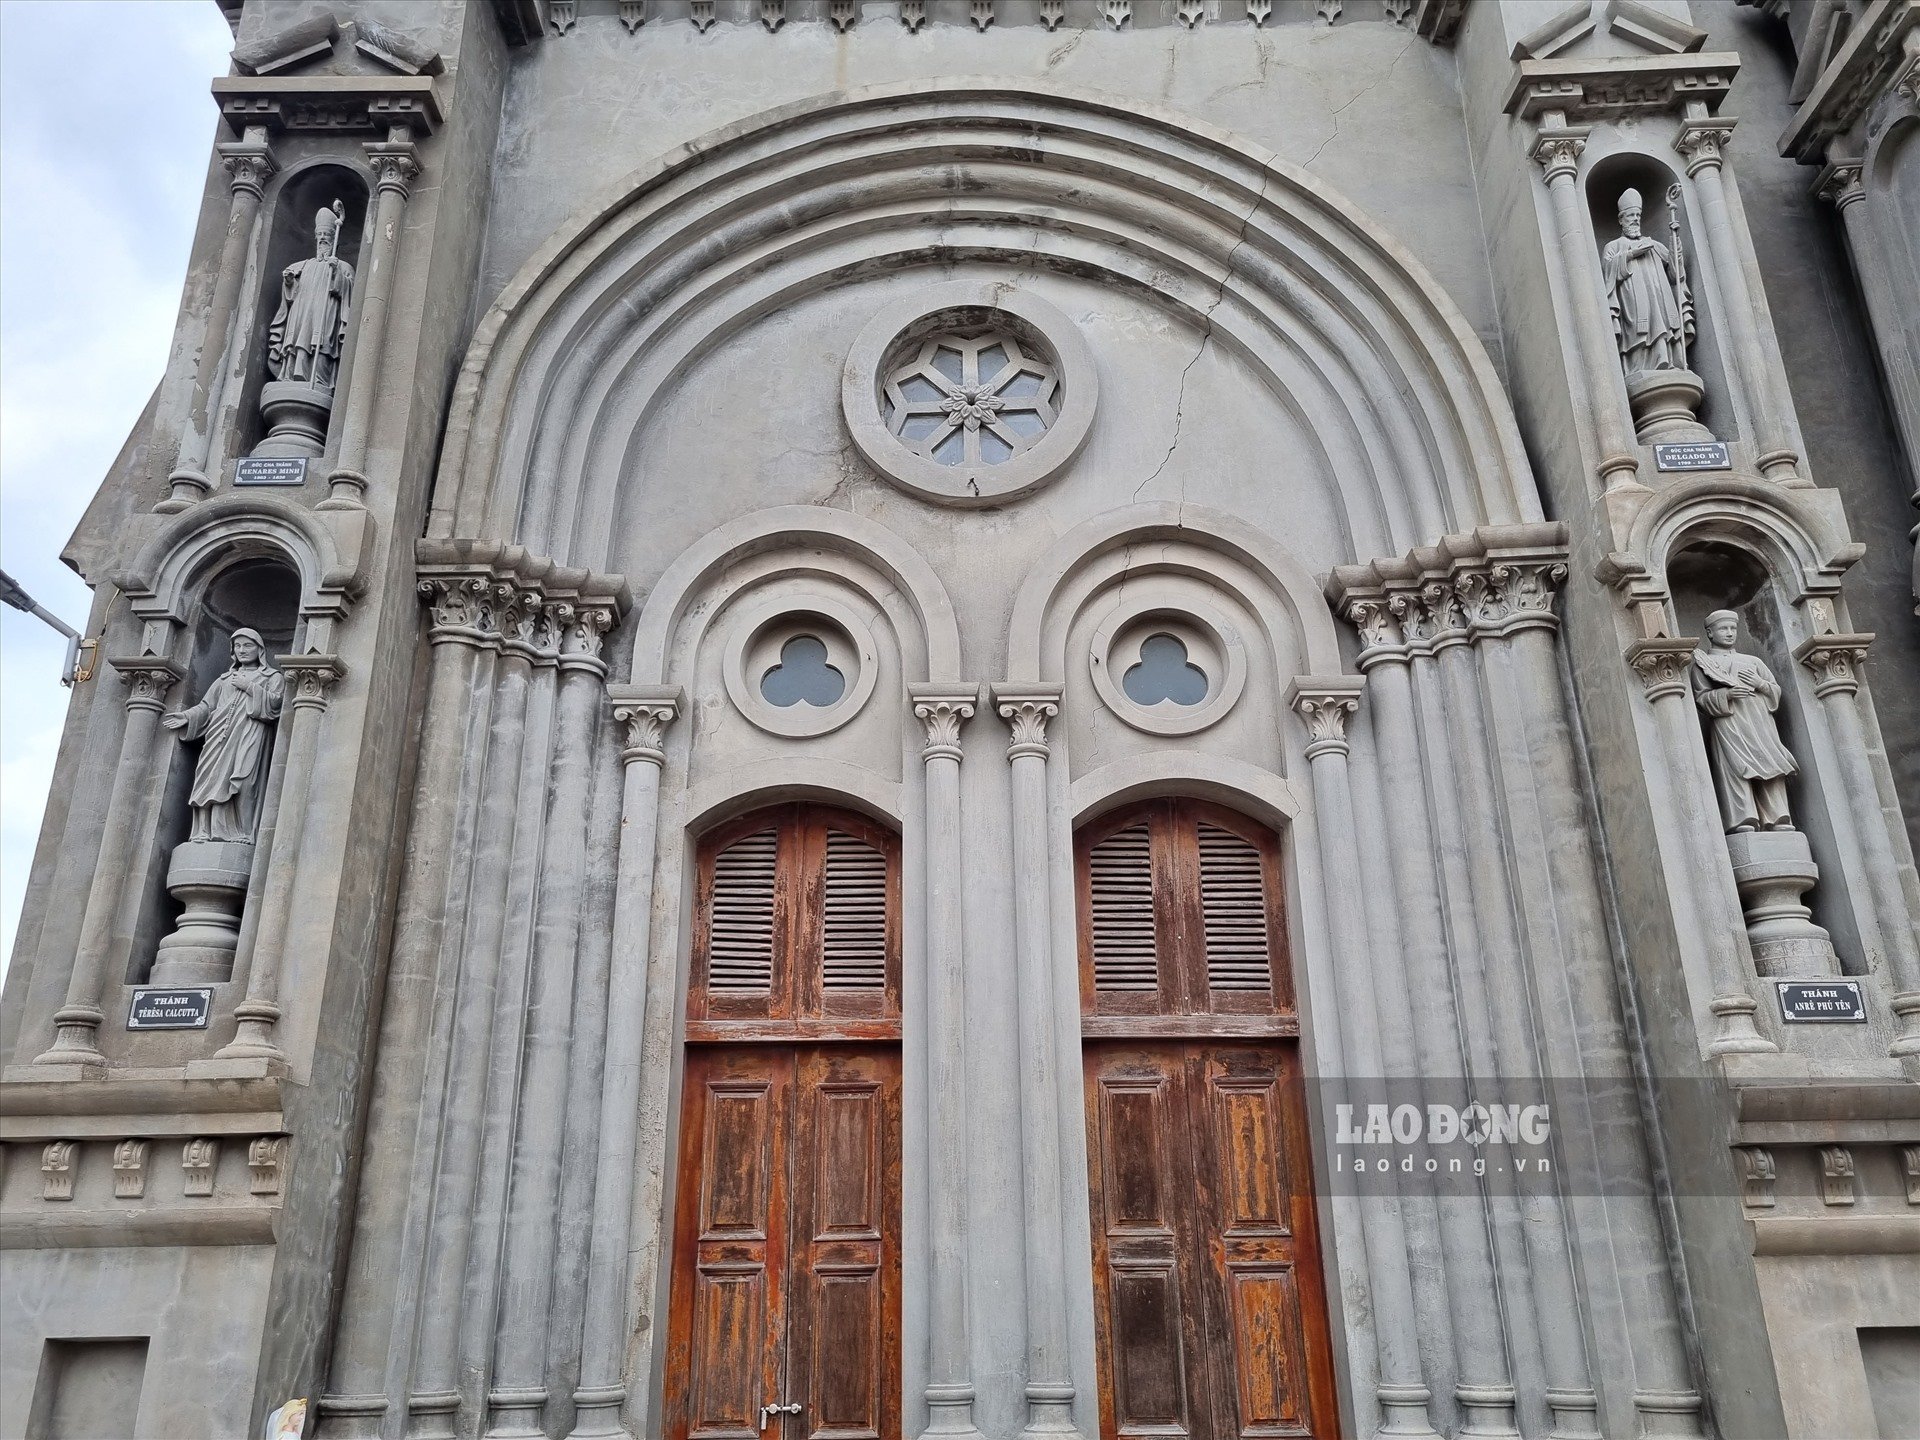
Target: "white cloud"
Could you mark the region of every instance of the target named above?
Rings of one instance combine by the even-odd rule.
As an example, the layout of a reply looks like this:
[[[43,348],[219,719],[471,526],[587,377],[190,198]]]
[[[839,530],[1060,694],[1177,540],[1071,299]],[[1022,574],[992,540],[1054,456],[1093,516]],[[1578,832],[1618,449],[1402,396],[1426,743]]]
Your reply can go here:
[[[225,72],[232,37],[212,0],[0,0],[0,563],[43,604],[78,627],[88,616],[90,594],[57,556],[163,373],[216,125],[209,80]],[[9,958],[68,698],[58,681],[65,641],[33,619],[10,609],[0,613],[0,957]]]

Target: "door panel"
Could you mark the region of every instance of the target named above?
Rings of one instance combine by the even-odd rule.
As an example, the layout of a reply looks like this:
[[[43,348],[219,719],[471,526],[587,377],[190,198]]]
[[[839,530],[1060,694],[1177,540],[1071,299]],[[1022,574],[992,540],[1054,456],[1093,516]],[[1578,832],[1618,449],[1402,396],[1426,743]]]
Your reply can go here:
[[[779,1439],[879,1440],[899,1434],[900,1070],[898,1052],[890,1047],[737,1045],[688,1048],[665,1396],[666,1433],[678,1440],[756,1437],[761,1405],[798,1402],[800,1413],[774,1422],[765,1434]]]
[[[1089,1042],[1085,1049],[1103,1436],[1190,1436],[1197,1440],[1261,1436],[1332,1436],[1336,1427],[1330,1351],[1310,1189],[1290,1179],[1307,1176],[1305,1134],[1294,1049],[1285,1042],[1224,1044],[1190,1041]]]

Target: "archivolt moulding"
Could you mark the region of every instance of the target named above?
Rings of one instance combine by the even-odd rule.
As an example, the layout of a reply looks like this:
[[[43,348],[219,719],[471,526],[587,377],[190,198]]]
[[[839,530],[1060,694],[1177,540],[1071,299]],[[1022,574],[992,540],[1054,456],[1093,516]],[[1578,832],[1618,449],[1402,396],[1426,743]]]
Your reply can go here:
[[[688,800],[686,832],[694,836],[758,807],[798,800],[810,800],[856,808],[898,832],[905,829],[900,784],[858,765],[810,753],[793,753],[729,767],[705,781],[696,783]]]
[[[914,80],[779,108],[674,150],[588,205],[525,264],[479,327],[457,385],[428,533],[504,534],[575,564],[599,565],[635,492],[641,428],[687,366],[762,317],[864,276],[962,261],[1094,276],[1202,327],[1251,370],[1315,440],[1358,554],[1396,553],[1440,533],[1540,518],[1539,499],[1509,407],[1481,343],[1440,288],[1386,231],[1304,172],[1220,129],[1152,105],[1021,78]]]
[[[1047,625],[1056,600],[1072,579],[1117,550],[1173,542],[1214,549],[1243,563],[1262,579],[1288,611],[1304,674],[1337,674],[1343,670],[1334,620],[1319,587],[1304,566],[1266,533],[1237,516],[1214,509],[1171,502],[1153,502],[1110,511],[1069,530],[1033,567],[1015,599],[1008,640],[1009,681],[1016,684],[1059,679],[1069,657],[1045,654]]]
[[[707,534],[681,554],[654,585],[641,612],[633,643],[631,679],[635,684],[665,684],[673,639],[689,609],[732,563],[772,550],[817,550],[842,553],[870,565],[894,583],[916,613],[927,658],[927,681],[944,682],[960,679],[960,644],[956,616],[938,576],[910,545],[880,524],[849,512],[810,506],[786,506],[755,512]]]
[[[170,518],[113,578],[136,614],[147,620],[186,622],[188,590],[209,565],[224,557],[271,553],[289,563],[300,577],[301,614],[342,619],[364,587],[363,571],[372,520],[363,509],[318,512],[270,496],[233,493],[202,500]]]
[[[1074,829],[1108,811],[1135,801],[1166,795],[1183,795],[1217,802],[1282,830],[1308,806],[1285,775],[1212,751],[1145,751],[1101,766],[1074,780],[1070,788],[1068,806]]]

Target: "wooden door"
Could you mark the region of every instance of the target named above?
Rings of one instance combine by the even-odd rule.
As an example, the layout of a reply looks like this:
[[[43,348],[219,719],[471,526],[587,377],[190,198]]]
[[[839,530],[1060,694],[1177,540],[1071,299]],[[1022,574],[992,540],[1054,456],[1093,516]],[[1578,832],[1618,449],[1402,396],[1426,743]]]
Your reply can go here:
[[[676,1439],[760,1436],[788,1440],[892,1440],[900,1434],[900,1127],[898,847],[894,836],[858,817],[814,806],[784,806],[728,825],[702,845],[688,1017],[665,1389],[666,1434]],[[770,1417],[763,1432],[762,1407],[777,1404],[799,1409]]]
[[[1162,800],[1111,816],[1082,833],[1077,846],[1090,1191],[1103,1436],[1187,1436],[1197,1440],[1258,1436],[1334,1436],[1337,1414],[1307,1132],[1273,836],[1239,815],[1195,802]]]

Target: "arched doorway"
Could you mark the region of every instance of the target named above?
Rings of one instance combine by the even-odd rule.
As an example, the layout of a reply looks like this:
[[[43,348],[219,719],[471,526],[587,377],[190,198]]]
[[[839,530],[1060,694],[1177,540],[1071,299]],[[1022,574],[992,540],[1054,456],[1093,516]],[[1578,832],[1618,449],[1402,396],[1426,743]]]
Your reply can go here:
[[[700,845],[683,1094],[665,1397],[668,1437],[769,1432],[782,1440],[826,1434],[898,1435],[900,1428],[900,1191],[901,1137],[899,843],[894,834],[848,812],[810,804],[757,811],[718,830]]]
[[[1303,1087],[1275,835],[1232,810],[1187,799],[1157,799],[1104,816],[1081,831],[1076,840],[1083,1039],[1102,1435],[1150,1432],[1218,1440],[1250,1434],[1331,1436],[1338,1433],[1330,1338],[1319,1250]]]

